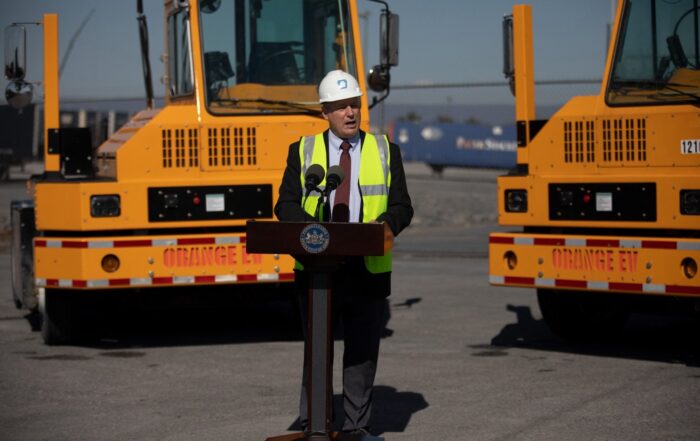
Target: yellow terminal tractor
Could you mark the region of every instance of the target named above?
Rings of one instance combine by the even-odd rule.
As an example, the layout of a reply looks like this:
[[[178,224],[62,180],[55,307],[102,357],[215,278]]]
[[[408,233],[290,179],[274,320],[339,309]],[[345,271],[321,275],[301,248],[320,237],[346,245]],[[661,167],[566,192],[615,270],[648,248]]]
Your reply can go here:
[[[521,227],[520,232],[492,233],[489,239],[489,272],[492,285],[536,288],[543,318],[554,332],[566,338],[604,337],[622,328],[631,309],[641,306],[677,305],[689,312],[700,310],[700,113],[700,6],[696,0],[619,0],[599,95],[573,97],[548,120],[536,119],[535,108],[531,7],[518,4],[504,20],[504,71],[514,89],[518,133],[517,168],[507,175],[498,178],[499,225]]]
[[[13,295],[17,305],[42,312],[42,335],[47,344],[66,343],[74,334],[77,319],[72,315],[78,290],[96,295],[115,288],[159,288],[189,285],[231,284],[233,293],[240,284],[283,285],[293,282],[293,259],[288,256],[247,254],[245,222],[252,219],[271,219],[289,144],[306,134],[323,131],[328,124],[321,117],[317,86],[328,70],[343,69],[358,78],[365,98],[368,86],[384,95],[370,103],[362,98],[363,113],[389,94],[389,69],[398,63],[398,17],[390,12],[385,2],[381,18],[381,64],[372,69],[366,82],[359,73],[364,71],[356,0],[165,0],[165,106],[154,109],[148,57],[147,27],[140,0],[137,6],[148,105],[102,144],[92,147],[87,130],[59,127],[58,17],[47,13],[43,18],[44,50],[45,174],[32,178],[33,202],[13,205]],[[32,85],[25,80],[24,28],[16,26],[7,29],[5,74],[11,81],[7,91],[8,101],[18,108],[30,101]],[[363,130],[369,130],[369,119],[363,119]]]

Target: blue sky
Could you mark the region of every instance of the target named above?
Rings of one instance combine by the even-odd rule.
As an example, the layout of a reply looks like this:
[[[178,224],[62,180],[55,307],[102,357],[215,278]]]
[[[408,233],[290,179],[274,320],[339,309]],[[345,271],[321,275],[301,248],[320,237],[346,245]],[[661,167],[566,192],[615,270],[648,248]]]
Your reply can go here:
[[[388,0],[391,11],[400,15],[400,44],[399,67],[392,69],[392,84],[481,82],[502,80],[502,51],[501,18],[511,10],[514,2],[505,0]],[[71,38],[92,9],[93,14],[76,40],[61,78],[61,98],[91,98],[141,97],[144,93],[140,62],[135,0],[0,0],[0,25],[3,29],[13,21],[39,21],[43,12],[59,13],[61,57],[65,52]],[[533,15],[535,66],[536,79],[593,79],[601,77],[607,49],[607,27],[612,19],[612,0],[531,0]],[[505,89],[436,89],[425,91],[394,91],[388,101],[400,103],[510,103],[512,99]],[[159,80],[164,70],[159,59],[163,45],[162,8],[163,0],[144,0],[151,40],[151,57],[156,95],[163,95],[163,87]],[[366,0],[359,0],[359,11],[369,11],[368,29],[362,33],[367,51],[365,63],[368,67],[378,62],[378,35],[380,5]],[[41,33],[38,27],[29,25],[28,29],[28,79],[38,81],[41,77]],[[597,86],[579,87],[539,87],[538,103],[559,103],[572,93],[597,93]],[[0,85],[4,91],[7,82],[3,77]]]

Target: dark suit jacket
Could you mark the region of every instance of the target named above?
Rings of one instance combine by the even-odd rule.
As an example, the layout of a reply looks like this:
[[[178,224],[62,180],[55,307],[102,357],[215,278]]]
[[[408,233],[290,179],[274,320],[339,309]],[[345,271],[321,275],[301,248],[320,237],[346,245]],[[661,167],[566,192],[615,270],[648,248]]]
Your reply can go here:
[[[390,163],[391,183],[389,191],[387,211],[378,217],[377,221],[387,223],[395,237],[410,224],[413,214],[413,210],[407,189],[400,149],[396,144],[390,142]],[[290,145],[287,160],[287,164],[279,191],[279,197],[274,211],[280,221],[314,221],[313,217],[306,213],[301,205],[303,190],[300,179],[301,169],[299,154],[299,141]],[[371,274],[365,268],[361,259],[350,259],[346,266],[345,271],[352,271],[358,277],[354,280],[359,282],[364,290],[378,294],[385,295],[390,294],[390,273],[382,274]],[[328,130],[323,133],[328,159]],[[361,141],[361,149],[364,144],[365,132],[360,131]],[[297,273],[297,279],[303,279],[304,275]]]

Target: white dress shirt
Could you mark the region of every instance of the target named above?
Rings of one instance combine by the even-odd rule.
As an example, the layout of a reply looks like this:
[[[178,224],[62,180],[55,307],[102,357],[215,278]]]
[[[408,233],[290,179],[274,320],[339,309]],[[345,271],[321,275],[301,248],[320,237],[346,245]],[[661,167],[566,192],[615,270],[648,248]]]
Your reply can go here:
[[[359,187],[359,172],[361,147],[360,136],[359,131],[355,137],[347,140],[351,146],[349,150],[351,161],[351,175],[344,178],[345,180],[350,179],[349,216],[349,222],[360,222],[361,198]],[[329,156],[328,160],[329,166],[339,165],[341,152],[340,146],[344,140],[335,135],[330,129],[328,139],[329,144],[328,148]],[[332,214],[332,208],[334,204],[335,190],[330,194],[330,198],[331,216]]]

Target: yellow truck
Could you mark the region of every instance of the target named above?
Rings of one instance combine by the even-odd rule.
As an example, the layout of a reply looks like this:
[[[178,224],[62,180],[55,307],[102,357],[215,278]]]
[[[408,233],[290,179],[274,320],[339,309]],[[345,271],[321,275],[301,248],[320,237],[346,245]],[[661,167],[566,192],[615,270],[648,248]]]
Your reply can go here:
[[[341,68],[358,77],[363,91],[362,110],[368,117],[368,109],[389,94],[389,69],[398,63],[398,18],[385,7],[381,15],[381,64],[374,67],[365,81],[356,0],[166,0],[164,4],[165,44],[165,106],[154,109],[147,49],[147,28],[140,1],[138,7],[148,105],[96,149],[84,129],[59,127],[58,17],[51,14],[43,15],[44,51],[45,173],[32,179],[33,204],[18,204],[13,213],[13,295],[18,306],[38,309],[42,317],[42,336],[47,345],[69,342],[79,324],[72,314],[80,291],[97,295],[113,288],[145,288],[229,284],[233,294],[241,284],[288,285],[293,281],[293,260],[289,256],[247,254],[245,224],[249,219],[271,219],[289,144],[304,135],[327,129],[318,104],[317,85],[328,71]],[[17,107],[28,103],[32,85],[26,82],[22,33],[12,30],[16,43],[6,57],[5,75],[11,80],[6,96]],[[368,85],[383,96],[368,101]],[[369,130],[369,118],[363,118],[362,129]]]
[[[700,7],[697,1],[619,0],[599,95],[573,97],[547,120],[536,119],[535,108],[531,7],[517,4],[504,20],[504,71],[514,89],[517,130],[517,166],[510,174],[498,178],[499,225],[521,227],[517,232],[493,232],[489,238],[489,278],[492,285],[536,288],[543,318],[554,332],[566,338],[602,338],[622,328],[630,311],[639,306],[667,304],[666,300],[690,312],[700,310],[700,136],[700,54],[699,25]]]

